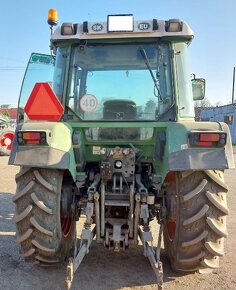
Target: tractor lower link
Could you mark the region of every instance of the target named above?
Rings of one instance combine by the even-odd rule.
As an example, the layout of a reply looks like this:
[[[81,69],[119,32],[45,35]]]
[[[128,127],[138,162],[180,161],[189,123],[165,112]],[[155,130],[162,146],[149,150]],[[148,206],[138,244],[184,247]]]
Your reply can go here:
[[[161,198],[158,200],[158,194],[157,184],[150,184],[150,179],[143,169],[139,168],[135,163],[135,151],[131,148],[121,148],[117,147],[112,149],[108,149],[97,170],[93,167],[89,173],[91,181],[84,198],[84,203],[80,201],[79,204],[84,204],[78,212],[84,212],[86,219],[82,231],[80,241],[77,241],[77,237],[75,232],[75,243],[74,256],[70,258],[67,267],[66,289],[70,289],[73,279],[73,275],[78,268],[84,257],[89,251],[91,243],[95,236],[98,243],[103,243],[106,247],[114,249],[117,252],[124,250],[130,246],[138,246],[138,237],[142,241],[144,249],[144,255],[148,258],[155,273],[157,280],[158,289],[162,289],[163,277],[162,263],[160,260],[160,249],[163,230],[162,215],[164,205]],[[156,216],[160,225],[157,246],[155,251],[153,245],[153,238],[149,223]],[[86,182],[80,181],[77,185],[80,192],[86,187]],[[149,183],[148,187],[144,185],[145,181],[145,174]]]

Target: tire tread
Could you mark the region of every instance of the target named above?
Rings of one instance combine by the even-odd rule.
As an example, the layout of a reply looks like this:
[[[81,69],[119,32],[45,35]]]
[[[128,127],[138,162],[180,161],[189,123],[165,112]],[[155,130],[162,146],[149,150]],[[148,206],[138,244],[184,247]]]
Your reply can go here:
[[[209,272],[219,267],[219,257],[224,256],[224,240],[227,236],[226,217],[228,210],[226,197],[227,187],[224,181],[223,172],[218,170],[209,170],[205,171],[194,171],[188,174],[180,173],[176,173],[177,178],[175,183],[170,184],[170,190],[166,189],[167,201],[167,207],[170,211],[166,217],[168,222],[168,215],[171,222],[176,221],[176,229],[174,237],[170,238],[168,234],[167,222],[164,231],[164,240],[168,258],[174,271],[183,272],[190,272],[199,271],[200,273]],[[173,195],[175,198],[173,202]]]

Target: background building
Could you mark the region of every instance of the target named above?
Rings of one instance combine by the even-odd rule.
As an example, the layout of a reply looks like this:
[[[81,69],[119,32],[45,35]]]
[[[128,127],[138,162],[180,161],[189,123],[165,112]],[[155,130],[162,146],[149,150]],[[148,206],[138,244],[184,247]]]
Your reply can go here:
[[[232,104],[222,106],[207,108],[203,108],[200,114],[200,120],[203,121],[213,121],[224,122],[228,124],[231,133],[232,143],[236,145],[236,103]]]

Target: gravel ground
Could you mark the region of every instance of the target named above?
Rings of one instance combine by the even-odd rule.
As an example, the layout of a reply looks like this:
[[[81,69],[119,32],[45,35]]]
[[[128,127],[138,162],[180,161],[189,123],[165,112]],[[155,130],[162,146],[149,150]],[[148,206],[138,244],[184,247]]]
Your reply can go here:
[[[64,289],[65,267],[51,268],[41,268],[24,262],[19,253],[19,249],[15,242],[15,227],[12,220],[14,213],[14,205],[12,201],[12,197],[15,191],[15,185],[14,176],[18,171],[18,167],[10,166],[7,165],[8,157],[0,156],[0,289],[9,290],[35,290]],[[73,289],[89,290],[94,289],[108,290],[123,289],[156,289],[155,281],[155,277],[148,261],[142,254],[142,247],[140,246],[136,249],[130,249],[123,253],[115,253],[104,248],[94,242],[91,246],[90,253],[86,256],[74,278]],[[228,220],[228,230],[229,236],[225,244],[225,255],[221,260],[221,268],[209,275],[192,274],[180,276],[172,272],[166,258],[164,250],[161,255],[164,269],[164,288],[172,290],[193,289],[236,289],[236,278],[235,274],[236,268],[235,249],[236,227],[236,197],[234,196],[236,189],[235,171],[229,169],[225,174],[225,180],[229,187],[228,198],[228,202],[230,213]]]

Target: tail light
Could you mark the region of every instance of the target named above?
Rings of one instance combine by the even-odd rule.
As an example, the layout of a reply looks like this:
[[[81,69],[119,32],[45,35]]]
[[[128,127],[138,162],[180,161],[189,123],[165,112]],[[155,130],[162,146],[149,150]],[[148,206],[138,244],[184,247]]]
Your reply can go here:
[[[19,145],[47,145],[47,139],[46,132],[34,131],[21,131],[17,132],[17,141]]]
[[[224,147],[226,144],[227,138],[227,134],[222,132],[201,132],[197,131],[199,132],[191,132],[189,135],[189,142],[191,146],[210,147]]]

